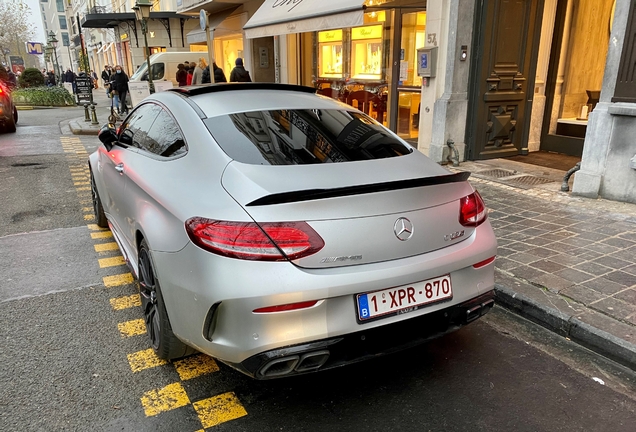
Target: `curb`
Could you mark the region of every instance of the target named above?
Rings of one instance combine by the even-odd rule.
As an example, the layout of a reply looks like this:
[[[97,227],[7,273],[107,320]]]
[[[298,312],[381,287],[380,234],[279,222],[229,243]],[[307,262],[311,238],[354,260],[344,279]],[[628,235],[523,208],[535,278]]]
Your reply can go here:
[[[40,106],[20,105],[15,105],[15,106],[18,111],[28,110],[55,109],[68,108],[71,106],[59,106],[61,107],[53,106]]]
[[[613,335],[581,321],[575,317],[539,303],[500,284],[495,283],[496,302],[507,309],[583,346],[601,355],[636,371],[636,345],[630,343]]]
[[[91,128],[93,127],[86,128],[82,128],[80,124],[75,120],[71,120],[69,123],[69,127],[71,131],[74,135],[90,135],[97,136],[99,132],[100,128]]]

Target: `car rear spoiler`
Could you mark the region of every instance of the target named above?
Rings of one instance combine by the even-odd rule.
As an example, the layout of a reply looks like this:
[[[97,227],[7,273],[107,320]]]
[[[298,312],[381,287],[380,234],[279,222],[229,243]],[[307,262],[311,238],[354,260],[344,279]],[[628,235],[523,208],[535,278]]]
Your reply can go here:
[[[470,176],[470,172],[461,172],[457,173],[438,176],[371,184],[327,189],[312,189],[279,193],[263,196],[245,205],[247,206],[261,206],[304,201],[356,195],[420,187],[461,182],[467,181]]]

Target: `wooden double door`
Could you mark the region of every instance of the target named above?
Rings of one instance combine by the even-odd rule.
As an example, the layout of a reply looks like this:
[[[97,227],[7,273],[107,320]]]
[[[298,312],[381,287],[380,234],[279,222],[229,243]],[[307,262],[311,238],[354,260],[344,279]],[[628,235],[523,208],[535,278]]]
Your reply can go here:
[[[474,53],[472,57],[467,131],[466,136],[468,159],[487,159],[526,154],[537,63],[543,2],[536,0],[483,0],[476,5],[473,39]]]

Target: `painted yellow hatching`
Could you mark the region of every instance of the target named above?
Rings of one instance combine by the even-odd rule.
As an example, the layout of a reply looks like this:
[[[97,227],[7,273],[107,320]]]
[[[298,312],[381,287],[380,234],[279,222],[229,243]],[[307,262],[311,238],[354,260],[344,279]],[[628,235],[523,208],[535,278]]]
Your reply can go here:
[[[230,392],[199,401],[193,403],[193,406],[198,415],[203,427],[208,428],[218,425],[225,422],[245,416],[247,412],[233,392]]]
[[[131,273],[122,274],[103,277],[103,282],[105,287],[112,287],[124,285],[133,283],[134,279]]]
[[[111,242],[107,243],[103,243],[94,245],[94,248],[96,252],[105,252],[109,251],[118,250],[118,246],[116,242]]]
[[[179,360],[173,362],[175,368],[181,380],[183,381],[195,378],[205,374],[217,372],[219,368],[215,361],[210,357],[204,354],[199,354]]]
[[[93,208],[91,207],[83,207],[82,210],[84,212],[93,212]]]
[[[119,330],[122,337],[130,337],[140,335],[146,333],[146,328],[145,323],[143,319],[133,320],[124,322],[117,325]]]
[[[154,416],[160,413],[188,405],[190,401],[183,387],[180,383],[174,383],[159,389],[152,390],[145,393],[141,398],[141,403],[144,409],[146,416]]]
[[[103,258],[98,260],[100,268],[114,267],[115,266],[123,265],[126,263],[124,258],[122,257],[124,256],[115,256],[117,257]]]
[[[113,236],[112,232],[108,231],[103,231],[101,232],[95,232],[90,234],[92,239],[97,239],[110,238]]]
[[[135,294],[130,296],[124,296],[110,299],[110,303],[114,310],[121,310],[141,306],[140,294]]]
[[[76,190],[79,191],[87,191],[91,190],[91,187],[89,186],[85,186],[81,187],[76,187]]]
[[[92,231],[106,231],[109,229],[105,228],[102,228],[95,224],[87,224],[87,228]]]
[[[157,356],[152,348],[126,355],[133,373],[141,371],[147,369],[164,365],[169,362],[158,357]]]
[[[74,186],[83,186],[91,184],[87,181],[75,181],[75,179],[73,179],[74,181]]]
[[[87,214],[83,215],[84,220],[89,221],[93,221],[95,218],[96,217],[92,214]]]

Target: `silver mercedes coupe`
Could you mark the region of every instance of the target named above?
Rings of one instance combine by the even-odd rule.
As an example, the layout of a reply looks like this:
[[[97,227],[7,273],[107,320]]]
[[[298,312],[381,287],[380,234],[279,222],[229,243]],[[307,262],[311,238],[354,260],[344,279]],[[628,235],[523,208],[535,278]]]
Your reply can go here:
[[[262,83],[236,83],[180,88],[152,95],[137,106],[117,130],[107,125],[99,133],[103,145],[89,157],[94,208],[98,225],[110,228],[138,283],[150,342],[159,357],[172,360],[199,350],[259,380],[329,369],[406,348],[457,329],[486,313],[494,304],[494,266],[497,244],[482,197],[467,181],[469,173],[452,173],[436,164],[366,114],[305,87]]]

